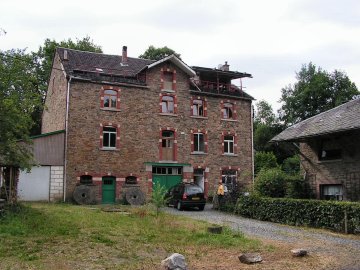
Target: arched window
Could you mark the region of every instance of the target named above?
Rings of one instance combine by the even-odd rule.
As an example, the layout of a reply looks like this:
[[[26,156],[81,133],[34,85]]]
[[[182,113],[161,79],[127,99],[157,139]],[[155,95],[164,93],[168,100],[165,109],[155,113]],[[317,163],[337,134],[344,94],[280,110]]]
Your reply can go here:
[[[116,109],[117,107],[117,98],[118,92],[114,90],[110,90],[106,89],[108,90],[104,90],[104,108],[111,108]]]

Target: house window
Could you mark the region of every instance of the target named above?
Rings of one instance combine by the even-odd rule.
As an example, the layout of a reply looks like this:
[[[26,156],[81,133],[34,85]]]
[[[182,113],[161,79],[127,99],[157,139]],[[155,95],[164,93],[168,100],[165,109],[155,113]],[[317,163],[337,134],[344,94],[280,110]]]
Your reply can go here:
[[[91,184],[93,183],[92,176],[88,175],[83,175],[81,176],[80,177],[80,184]]]
[[[342,151],[340,147],[336,141],[334,140],[323,140],[321,143],[321,145],[319,155],[319,160],[332,160],[341,159],[342,157]]]
[[[117,91],[111,90],[104,90],[104,108],[116,108],[117,100]]]
[[[111,110],[115,110],[120,109],[120,100],[119,96],[120,90],[118,87],[108,86],[104,86],[106,87],[102,87],[101,92],[101,108]]]
[[[343,200],[343,192],[342,185],[320,185],[321,199],[328,200]]]
[[[105,148],[112,149],[116,148],[116,144],[117,130],[115,127],[114,127],[107,126],[103,127],[103,134],[102,147]]]
[[[201,99],[194,99],[192,102],[192,115],[195,116],[200,116],[205,117],[205,101]]]
[[[224,119],[234,119],[234,104],[226,102],[226,103],[223,104],[222,113],[223,120]]]
[[[164,95],[161,100],[161,112],[164,113],[169,113],[173,114],[175,112],[174,109],[174,96]]]
[[[127,176],[125,179],[125,184],[137,184],[137,178],[134,176]]]
[[[173,72],[165,71],[163,73],[163,89],[166,90],[174,90],[174,74]]]
[[[193,133],[194,139],[194,151],[197,152],[205,152],[205,145],[204,134],[202,133],[195,133],[194,135]]]
[[[232,135],[225,135],[224,138],[224,154],[234,154],[234,136]]]

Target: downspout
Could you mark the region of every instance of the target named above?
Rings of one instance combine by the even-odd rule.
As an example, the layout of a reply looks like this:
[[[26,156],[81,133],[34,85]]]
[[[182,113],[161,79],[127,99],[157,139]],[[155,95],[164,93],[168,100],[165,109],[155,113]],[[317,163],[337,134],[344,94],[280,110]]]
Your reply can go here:
[[[69,110],[69,99],[70,85],[72,78],[72,76],[70,76],[68,80],[66,98],[66,106],[65,125],[65,136],[64,163],[64,172],[63,199],[64,203],[66,200],[66,192],[67,174],[67,157],[68,139],[68,122],[69,116],[68,118]]]
[[[254,112],[254,107],[255,106],[251,105],[251,140],[252,156],[252,178],[253,188],[254,186],[254,175],[255,171],[254,162],[254,137],[253,139],[254,133],[253,128]]]

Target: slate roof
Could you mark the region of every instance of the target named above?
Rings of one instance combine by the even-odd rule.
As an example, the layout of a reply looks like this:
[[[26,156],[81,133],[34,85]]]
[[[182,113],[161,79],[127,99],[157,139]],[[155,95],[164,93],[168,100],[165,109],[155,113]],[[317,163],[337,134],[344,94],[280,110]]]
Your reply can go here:
[[[270,142],[291,141],[300,141],[306,138],[341,132],[345,131],[356,130],[360,129],[360,99],[356,99],[324,112],[300,122],[288,128],[273,138]]]
[[[118,83],[135,84],[139,86],[146,86],[145,70],[166,61],[171,61],[191,77],[196,75],[195,69],[211,74],[218,74],[232,79],[246,77],[252,77],[251,74],[243,73],[235,71],[224,71],[217,69],[213,69],[202,67],[190,67],[180,59],[173,55],[171,55],[157,61],[145,59],[128,57],[126,65],[122,64],[122,56],[118,55],[111,55],[77,50],[59,47],[56,50],[60,58],[67,75],[71,76],[75,79],[84,80],[101,83]],[[248,99],[254,99],[252,97],[234,85],[233,90],[226,93],[220,93],[216,92],[207,94],[220,95],[224,95]]]
[[[110,55],[101,53],[97,53],[81,51],[65,48],[57,48],[57,51],[60,57],[63,64],[65,70],[67,74],[72,75],[77,71],[89,72],[94,73],[100,73],[111,75],[126,77],[134,77],[142,70],[148,65],[156,61],[152,60],[128,57],[127,66],[122,65],[122,56],[116,55]],[[67,52],[67,60],[64,59],[64,53],[65,49]],[[102,71],[98,70],[101,69]]]

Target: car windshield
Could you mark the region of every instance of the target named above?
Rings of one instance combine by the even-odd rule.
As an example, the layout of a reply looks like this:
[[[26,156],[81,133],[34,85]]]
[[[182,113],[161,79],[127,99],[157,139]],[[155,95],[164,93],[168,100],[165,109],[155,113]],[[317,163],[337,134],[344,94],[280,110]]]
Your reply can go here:
[[[189,195],[191,195],[199,193],[203,193],[203,191],[201,187],[197,186],[187,186],[186,189],[186,193]]]

